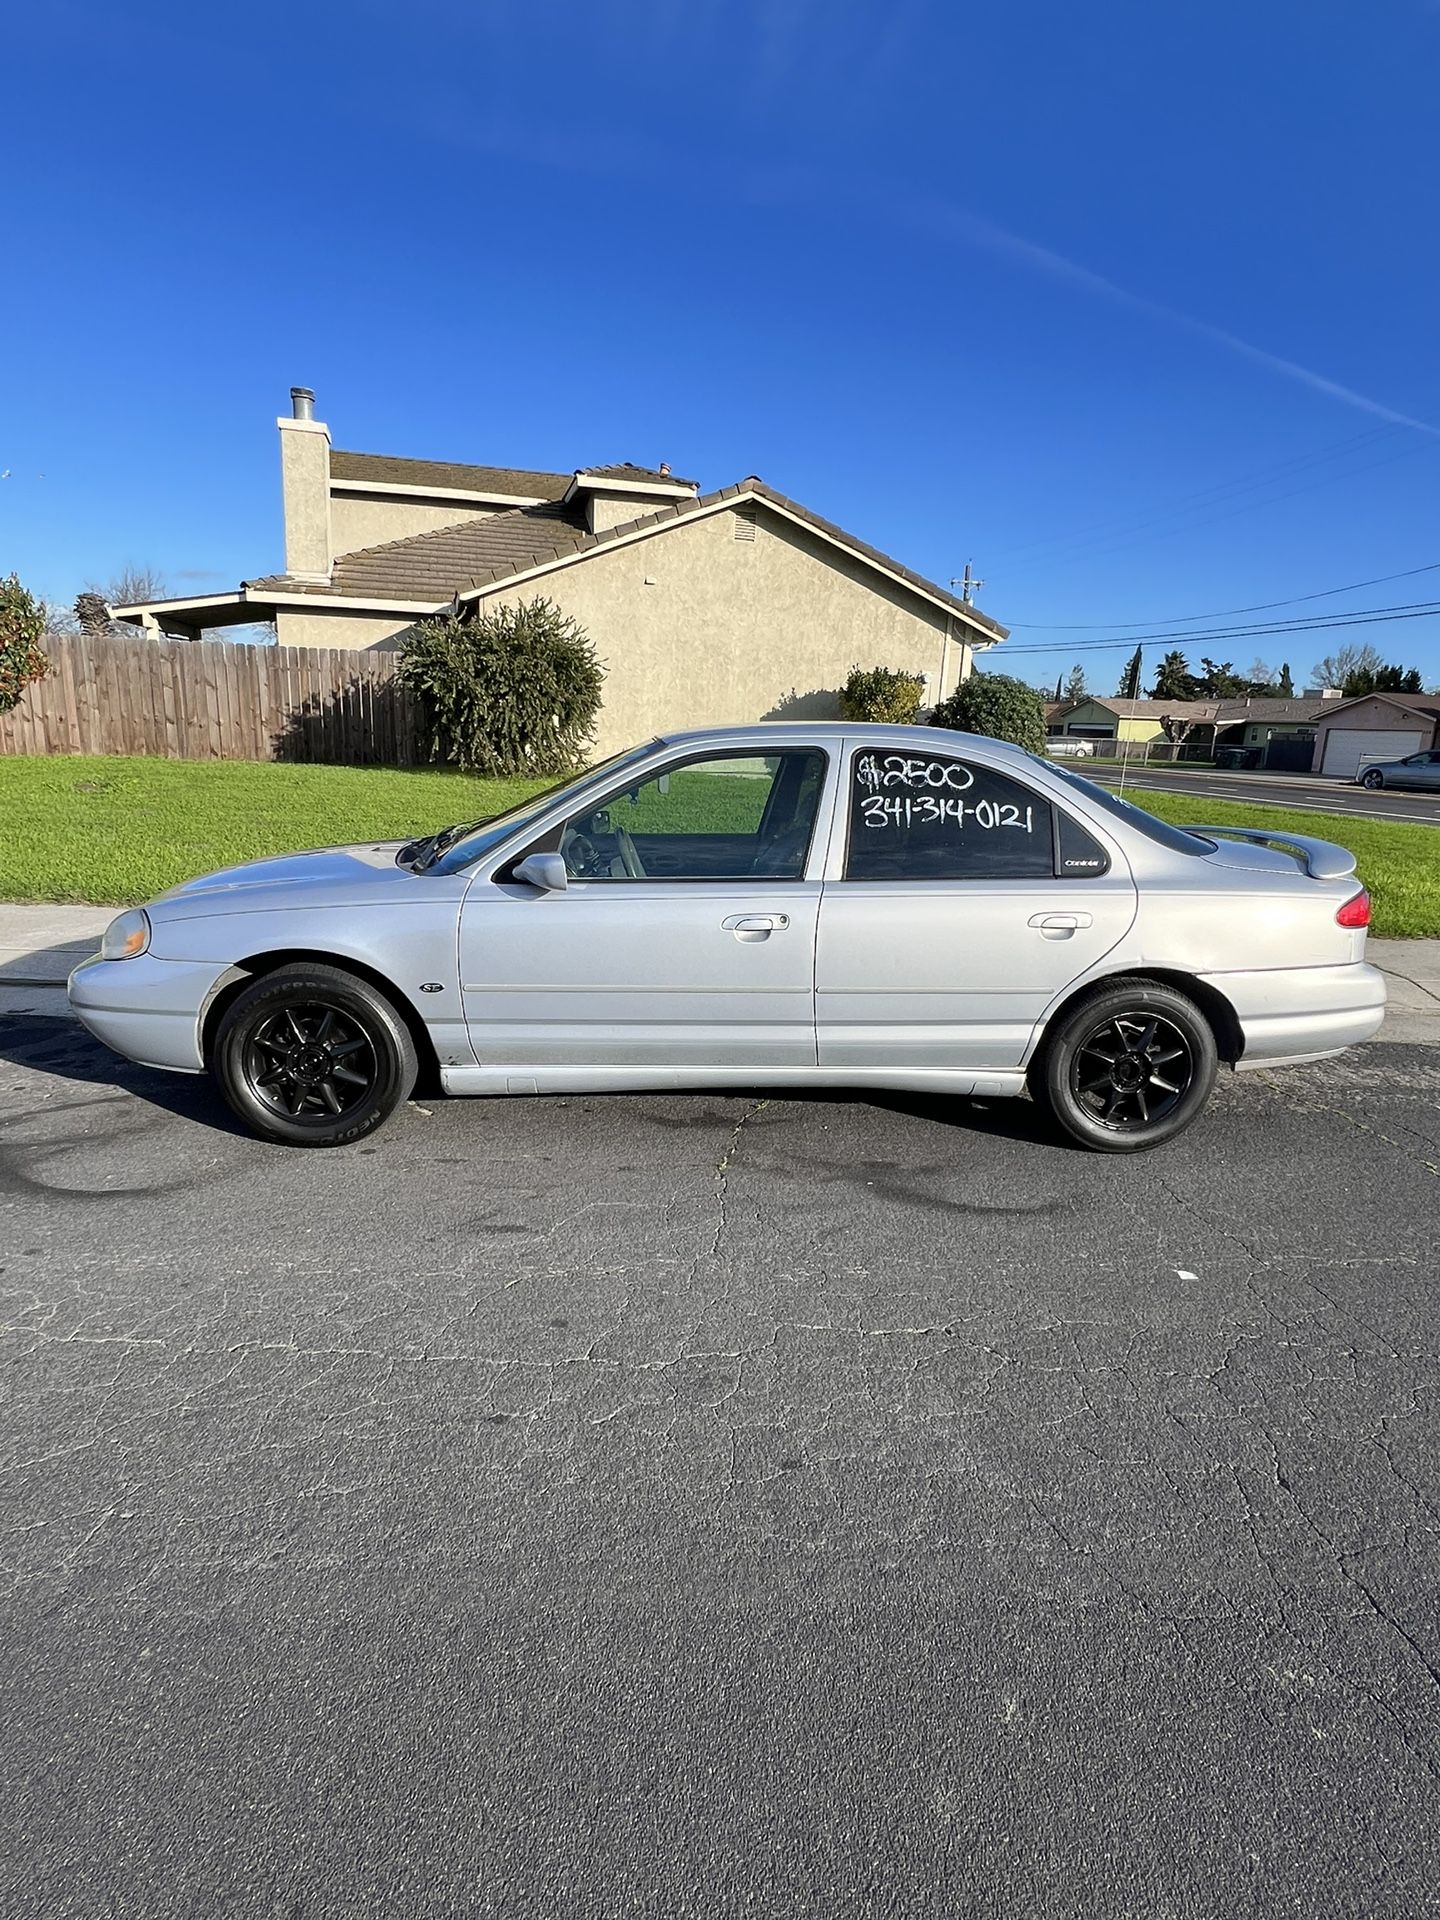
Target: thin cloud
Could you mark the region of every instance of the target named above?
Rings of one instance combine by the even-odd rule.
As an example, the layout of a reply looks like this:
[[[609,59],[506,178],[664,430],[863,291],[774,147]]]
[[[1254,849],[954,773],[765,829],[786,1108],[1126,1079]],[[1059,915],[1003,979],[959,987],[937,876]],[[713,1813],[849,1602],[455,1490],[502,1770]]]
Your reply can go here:
[[[1052,250],[1010,233],[970,213],[933,201],[925,207],[911,210],[913,223],[932,233],[942,227],[961,242],[1011,259],[1102,298],[1182,328],[1327,397],[1389,423],[1433,435],[1440,435],[1440,427],[1406,414],[1289,359],[1256,346],[1225,329],[1131,291]]]

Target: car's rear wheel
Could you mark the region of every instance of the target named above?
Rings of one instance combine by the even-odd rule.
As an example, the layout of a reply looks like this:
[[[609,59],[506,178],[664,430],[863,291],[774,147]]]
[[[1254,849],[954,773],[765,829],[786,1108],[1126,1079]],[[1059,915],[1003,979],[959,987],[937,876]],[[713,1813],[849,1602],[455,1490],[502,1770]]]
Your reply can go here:
[[[410,1096],[418,1070],[415,1045],[406,1023],[391,1002],[367,981],[340,968],[291,965],[260,977],[228,1006],[219,1025],[209,1063],[225,1098],[238,1117],[263,1138],[295,1146],[330,1147],[352,1143],[372,1132]]]
[[[1179,991],[1158,982],[1134,980],[1099,988],[1072,1007],[1050,1031],[1030,1072],[1031,1093],[1049,1107],[1060,1126],[1088,1148],[1112,1153],[1133,1152],[1157,1146],[1181,1134],[1202,1112],[1215,1082],[1218,1060],[1215,1035],[1199,1007]]]
[[[1367,789],[1376,790],[1383,788],[1384,784],[1384,775],[1378,770],[1372,769],[1365,772],[1360,783]]]

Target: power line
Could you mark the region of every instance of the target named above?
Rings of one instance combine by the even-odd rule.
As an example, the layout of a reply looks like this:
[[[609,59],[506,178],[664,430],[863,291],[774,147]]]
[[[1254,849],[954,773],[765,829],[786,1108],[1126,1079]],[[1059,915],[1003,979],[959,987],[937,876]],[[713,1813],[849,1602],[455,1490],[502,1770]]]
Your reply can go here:
[[[1047,643],[1010,649],[1011,653],[1043,653],[1074,654],[1097,651],[1133,650],[1137,644],[1170,641],[1180,638],[1193,645],[1220,641],[1290,633],[1327,632],[1345,628],[1433,617],[1440,613],[1440,600],[1394,610],[1374,610],[1358,614],[1333,616],[1307,621],[1256,624],[1252,626],[1179,635],[1172,633],[1133,634],[1124,639],[1107,642]]]
[[[1440,560],[1386,576],[1379,576],[1334,588],[1273,601],[1189,616],[1154,617],[1150,620],[1097,622],[1078,624],[1052,624],[1009,621],[1010,629],[1022,628],[1029,630],[1057,632],[1110,631],[1126,631],[1149,625],[1178,625],[1268,610],[1330,597],[1440,569]],[[1177,633],[1180,638],[1191,637]]]

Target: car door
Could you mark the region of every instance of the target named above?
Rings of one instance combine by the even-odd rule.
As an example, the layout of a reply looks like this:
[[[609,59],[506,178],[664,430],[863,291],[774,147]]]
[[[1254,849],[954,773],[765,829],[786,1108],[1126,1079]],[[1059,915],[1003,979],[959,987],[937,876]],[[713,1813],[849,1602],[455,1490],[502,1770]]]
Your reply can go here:
[[[815,1066],[813,959],[820,890],[818,869],[834,793],[830,754],[814,746],[766,743],[674,755],[569,817],[467,894],[458,931],[462,994],[470,1037],[480,1065],[547,1070],[614,1067],[636,1075],[676,1068],[758,1071]],[[566,865],[564,890],[542,892],[513,878],[521,857],[535,851],[559,852]]]
[[[816,962],[818,1063],[829,1071],[1013,1070],[1022,1063],[1038,1022],[1050,1004],[1124,938],[1136,915],[1136,889],[1124,855],[1027,782],[963,751],[881,753],[848,741],[840,806],[819,923]]]
[[[1387,776],[1387,784],[1408,786],[1420,790],[1432,791],[1440,788],[1440,752],[1426,751],[1407,757],[1393,775]]]

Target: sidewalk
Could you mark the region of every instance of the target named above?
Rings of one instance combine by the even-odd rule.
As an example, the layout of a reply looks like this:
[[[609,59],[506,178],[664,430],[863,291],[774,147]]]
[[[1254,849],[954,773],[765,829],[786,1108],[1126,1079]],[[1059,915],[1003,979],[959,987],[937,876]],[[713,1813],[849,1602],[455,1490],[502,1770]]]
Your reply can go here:
[[[69,972],[77,962],[95,951],[103,931],[119,909],[82,906],[29,906],[0,903],[0,1013],[70,1017],[64,987]],[[1386,974],[1390,1006],[1380,1040],[1411,1044],[1440,1045],[1440,939],[1400,941],[1371,938],[1367,957]]]

